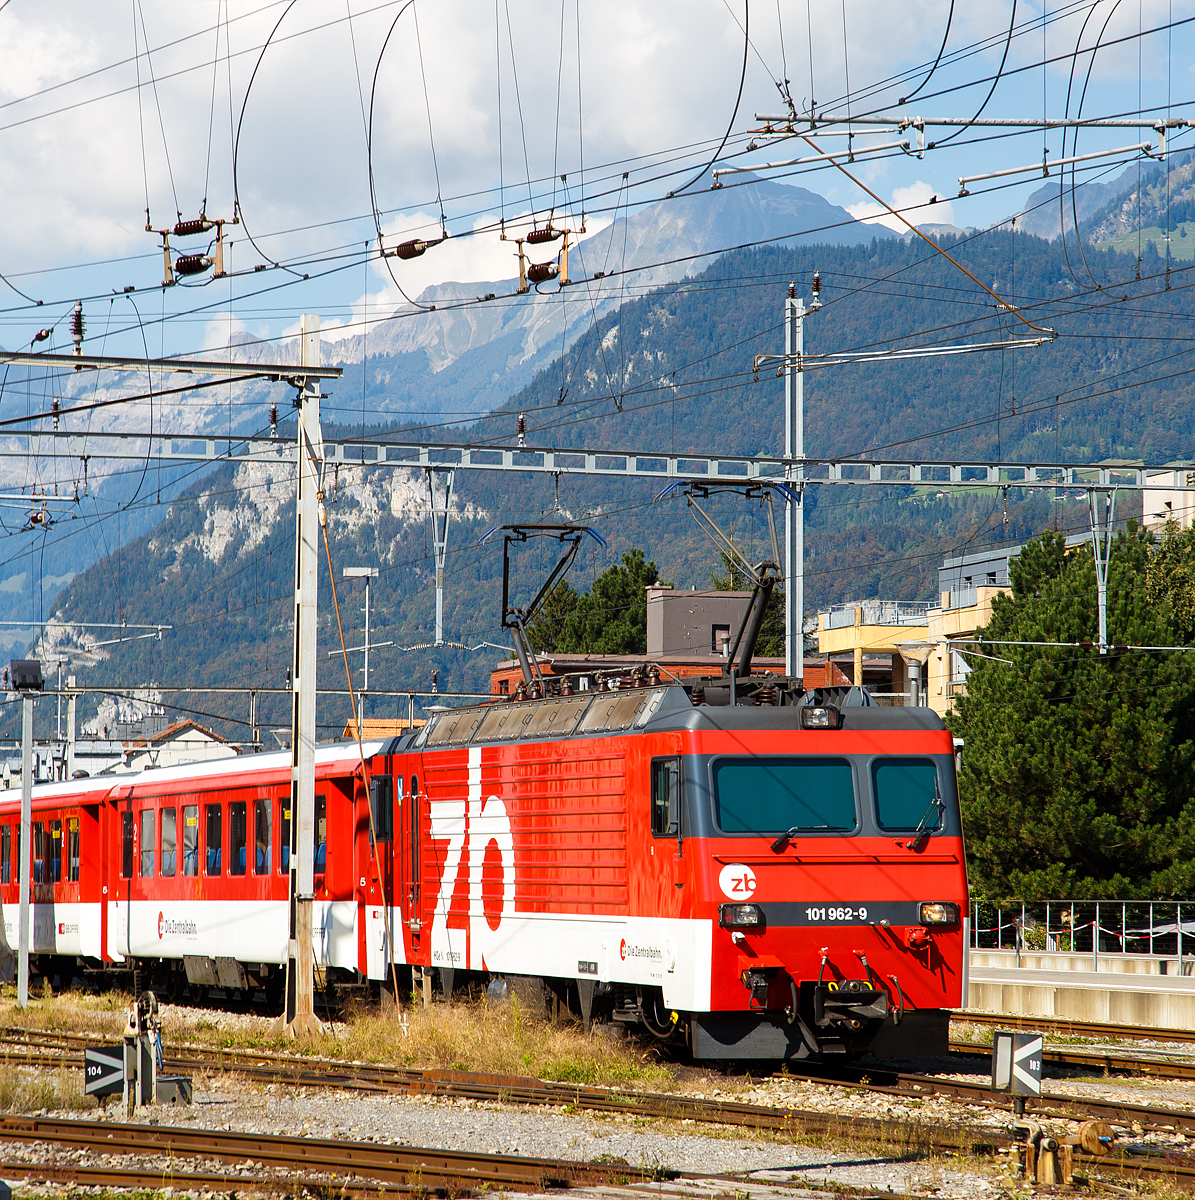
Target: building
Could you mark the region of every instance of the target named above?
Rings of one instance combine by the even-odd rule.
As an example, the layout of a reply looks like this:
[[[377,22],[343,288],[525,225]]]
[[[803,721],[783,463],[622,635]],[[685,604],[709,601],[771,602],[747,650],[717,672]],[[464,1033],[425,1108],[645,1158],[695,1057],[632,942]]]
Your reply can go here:
[[[750,605],[751,593],[740,591],[686,591],[673,588],[669,585],[655,585],[647,588],[647,655],[654,659],[666,656],[726,656]]]
[[[158,732],[136,738],[124,744],[124,764],[114,770],[133,772],[194,762],[201,762],[236,756],[240,751],[220,735],[190,719],[183,719],[169,724]]]
[[[1195,518],[1195,493],[1163,490],[1142,493],[1143,506],[1142,521],[1146,531],[1159,534],[1171,520],[1176,521],[1181,529],[1189,528]],[[1155,485],[1195,486],[1195,470],[1190,463],[1171,464],[1172,469],[1148,472],[1148,482]]]
[[[426,719],[416,718],[413,722],[406,718],[381,718],[365,717],[360,720],[362,741],[367,740],[393,737],[406,732],[412,728],[419,728],[426,724]],[[356,736],[353,720],[348,720],[341,735],[342,740],[355,740]]]
[[[912,687],[906,661],[900,648],[904,643],[925,641],[928,631],[926,615],[930,602],[882,600],[866,600],[835,606],[818,614],[818,652],[827,656],[850,653],[852,657],[851,681],[860,681],[871,690],[889,693],[890,698],[905,694],[913,705],[922,702]]]

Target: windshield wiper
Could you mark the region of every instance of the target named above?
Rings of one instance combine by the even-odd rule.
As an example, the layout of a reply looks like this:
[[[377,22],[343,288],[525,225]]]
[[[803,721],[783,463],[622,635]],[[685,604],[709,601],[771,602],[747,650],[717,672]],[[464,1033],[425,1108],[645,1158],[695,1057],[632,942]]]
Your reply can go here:
[[[934,795],[926,809],[913,833],[912,839],[906,843],[906,848],[919,852],[927,842],[931,832],[940,824],[943,807],[935,780]],[[930,823],[931,812],[934,814],[932,823]]]
[[[800,831],[802,827],[794,826],[776,838],[771,845],[772,851],[778,853],[783,851]]]

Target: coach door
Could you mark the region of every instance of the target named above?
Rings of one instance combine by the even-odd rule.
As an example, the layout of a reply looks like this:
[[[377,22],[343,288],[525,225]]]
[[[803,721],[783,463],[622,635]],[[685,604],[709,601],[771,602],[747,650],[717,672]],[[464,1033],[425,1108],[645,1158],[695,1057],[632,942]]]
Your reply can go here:
[[[388,973],[391,955],[388,938],[395,905],[394,838],[394,784],[387,768],[387,760],[375,760],[375,773],[371,775],[367,809],[363,803],[359,810],[357,838],[359,893],[359,928],[362,932],[366,973],[370,979],[385,979]],[[401,961],[401,955],[396,953],[394,957]]]

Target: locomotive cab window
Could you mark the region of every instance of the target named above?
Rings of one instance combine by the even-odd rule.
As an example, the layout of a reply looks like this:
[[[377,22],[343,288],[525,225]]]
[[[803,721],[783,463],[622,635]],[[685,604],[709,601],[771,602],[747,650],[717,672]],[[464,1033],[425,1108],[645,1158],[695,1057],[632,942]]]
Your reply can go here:
[[[680,761],[678,757],[653,759],[651,763],[651,826],[653,836],[677,836],[680,831]]]
[[[943,809],[936,765],[929,759],[888,758],[876,760],[872,768],[877,823],[885,832],[931,832],[941,828]]]
[[[757,757],[716,759],[712,766],[713,792],[718,826],[724,834],[782,833],[791,830],[813,832],[852,832],[857,825],[854,778],[850,763],[844,759],[801,757]]]
[[[183,806],[183,826],[182,837],[183,859],[183,876],[198,876],[199,856],[199,810],[197,805]]]
[[[11,826],[5,825],[0,828],[0,884],[7,884],[11,882]]]
[[[222,874],[222,805],[205,805],[205,874],[216,876]]]
[[[177,841],[176,818],[176,810],[173,806],[162,808],[161,813],[161,876],[166,877],[174,877],[176,873],[176,853]]]
[[[242,876],[246,874],[247,836],[247,801],[235,801],[230,804],[229,875]]]

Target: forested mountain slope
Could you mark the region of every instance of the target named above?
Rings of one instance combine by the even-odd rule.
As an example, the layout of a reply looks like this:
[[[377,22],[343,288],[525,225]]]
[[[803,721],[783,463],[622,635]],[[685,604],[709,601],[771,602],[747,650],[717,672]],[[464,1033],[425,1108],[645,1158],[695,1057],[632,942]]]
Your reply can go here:
[[[753,356],[783,349],[782,306],[790,279],[807,295],[813,269],[822,271],[825,308],[805,323],[808,352],[1036,335],[924,243],[887,239],[853,247],[766,248],[725,256],[689,282],[642,298],[592,322],[586,334],[497,413],[469,430],[395,429],[395,435],[514,441],[516,413],[526,412],[530,444],[737,453],[778,452],[783,446],[782,381],[767,369],[752,377]],[[1184,271],[1173,272],[1168,292],[1155,255],[1135,281],[1135,257],[1088,250],[1099,290],[1070,273],[1058,243],[1006,233],[947,243],[950,253],[1036,325],[1057,331],[1057,338],[1033,349],[810,371],[806,375],[807,453],[844,456],[880,449],[893,456],[1095,461],[1110,457],[1161,460],[1192,455],[1191,294]],[[81,682],[283,684],[289,659],[293,542],[291,463],[285,456],[276,468],[223,466],[174,503],[162,525],[74,579],[57,606],[65,619],[164,621],[176,627],[161,644],[147,640],[109,651],[80,672]],[[695,531],[679,494],[657,503],[658,482],[542,478],[458,471],[444,607],[447,639],[468,644],[505,641],[499,628],[500,542],[476,543],[485,529],[514,520],[576,519],[592,524],[610,542],[607,556],[588,550],[572,576],[581,588],[627,547],[639,544],[677,586],[704,586],[720,565],[713,547]],[[806,573],[808,607],[861,596],[931,597],[941,555],[1082,522],[1079,500],[986,492],[940,495],[932,489],[810,488]],[[347,638],[359,643],[361,592],[339,578],[346,565],[376,564],[382,571],[374,591],[374,638],[397,646],[377,651],[370,668],[375,687],[427,687],[437,669],[441,688],[483,687],[499,651],[398,650],[431,641],[434,607],[423,479],[416,473],[357,467],[328,480],[331,543]],[[766,542],[762,515],[734,496],[709,502],[759,557]],[[321,683],[339,687],[344,665],[323,653],[339,647],[322,560]],[[543,549],[519,553],[515,585],[527,599],[549,564]],[[248,705],[212,699],[192,706],[242,719]],[[348,709],[331,702],[320,717],[333,728]],[[280,701],[264,718],[283,725],[286,708]]]

